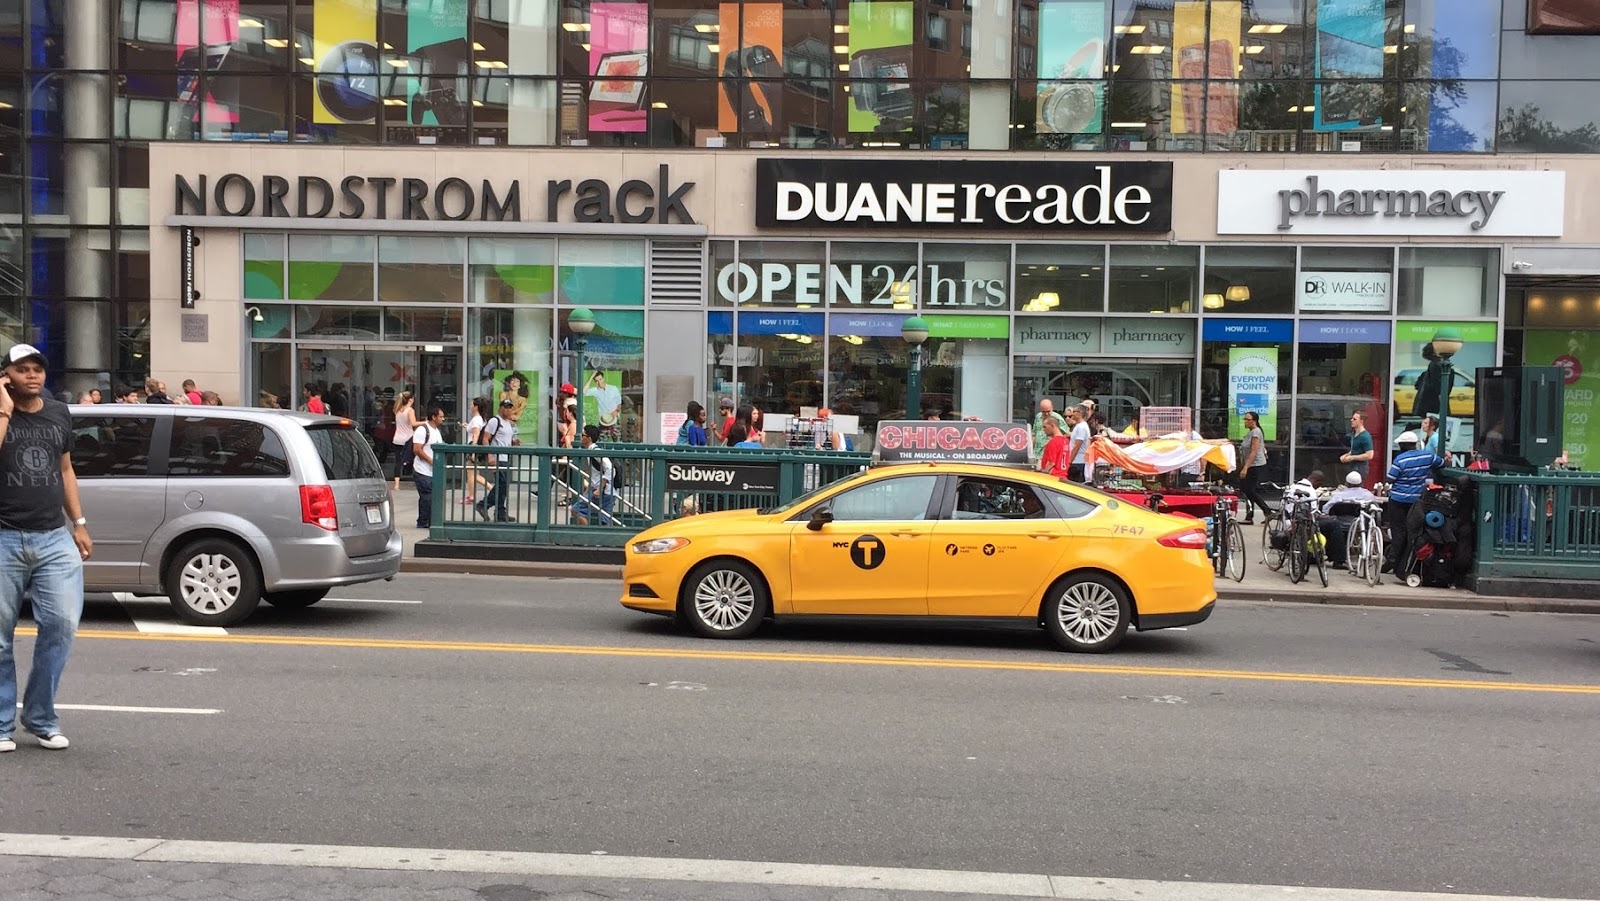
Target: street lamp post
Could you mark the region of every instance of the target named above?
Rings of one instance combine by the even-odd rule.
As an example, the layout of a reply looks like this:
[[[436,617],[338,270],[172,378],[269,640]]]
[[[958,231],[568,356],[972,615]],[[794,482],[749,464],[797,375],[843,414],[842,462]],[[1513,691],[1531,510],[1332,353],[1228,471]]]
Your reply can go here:
[[[584,411],[584,354],[589,334],[594,330],[596,323],[593,312],[585,307],[579,307],[571,311],[568,317],[568,326],[575,336],[574,346],[576,351],[575,362],[576,369],[575,376],[579,392],[575,412],[575,446],[580,446],[584,427],[583,417]]]
[[[1455,353],[1460,351],[1464,343],[1459,331],[1452,327],[1442,327],[1436,332],[1431,342],[1436,358],[1432,365],[1437,367],[1439,390],[1438,419],[1439,457],[1448,460],[1447,423],[1450,412],[1450,400],[1454,372],[1451,360]]]
[[[921,347],[928,337],[928,326],[925,320],[919,316],[911,316],[902,323],[902,337],[910,346],[910,365],[907,383],[906,406],[906,415],[908,419],[921,419],[921,387],[920,383]]]

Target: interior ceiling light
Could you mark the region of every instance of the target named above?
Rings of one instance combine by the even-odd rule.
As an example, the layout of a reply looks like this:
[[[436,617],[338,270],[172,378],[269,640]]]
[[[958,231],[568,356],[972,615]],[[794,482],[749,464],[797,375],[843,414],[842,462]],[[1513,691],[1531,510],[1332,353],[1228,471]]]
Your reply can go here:
[[[586,32],[590,31],[592,26],[588,23],[576,22],[567,22],[561,27],[570,32]]]
[[[1146,26],[1141,24],[1135,24],[1133,25],[1119,25],[1114,28],[1114,32],[1118,34],[1142,34],[1146,31]]]

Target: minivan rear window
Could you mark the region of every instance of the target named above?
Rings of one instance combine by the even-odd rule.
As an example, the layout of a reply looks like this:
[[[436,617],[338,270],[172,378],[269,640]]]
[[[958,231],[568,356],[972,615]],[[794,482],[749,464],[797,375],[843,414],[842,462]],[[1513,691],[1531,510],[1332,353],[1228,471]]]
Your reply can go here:
[[[369,444],[363,435],[350,425],[329,423],[307,426],[307,432],[323,464],[329,482],[368,479],[381,481],[384,477],[379,464]]]

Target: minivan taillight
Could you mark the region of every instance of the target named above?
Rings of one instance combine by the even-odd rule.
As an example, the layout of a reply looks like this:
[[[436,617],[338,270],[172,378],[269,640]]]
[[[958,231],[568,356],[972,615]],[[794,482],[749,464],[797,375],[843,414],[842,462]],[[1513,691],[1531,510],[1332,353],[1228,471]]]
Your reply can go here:
[[[1207,534],[1202,530],[1185,530],[1166,535],[1158,539],[1158,544],[1167,547],[1182,549],[1200,550],[1204,551],[1207,547]]]
[[[300,488],[303,522],[330,531],[338,531],[337,508],[335,497],[331,486],[323,485],[305,485]]]

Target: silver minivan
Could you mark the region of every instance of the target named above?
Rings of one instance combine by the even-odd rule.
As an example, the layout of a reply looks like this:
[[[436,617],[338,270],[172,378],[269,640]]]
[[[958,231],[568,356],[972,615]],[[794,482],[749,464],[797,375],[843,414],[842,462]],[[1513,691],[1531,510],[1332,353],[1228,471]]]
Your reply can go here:
[[[333,586],[393,578],[399,569],[404,546],[392,520],[392,503],[381,468],[366,438],[351,420],[288,411],[183,405],[72,405],[74,440],[72,459],[96,552],[84,569],[85,591],[167,595],[179,619],[194,625],[229,626],[247,619],[262,599],[275,606],[302,608],[319,602]]]

